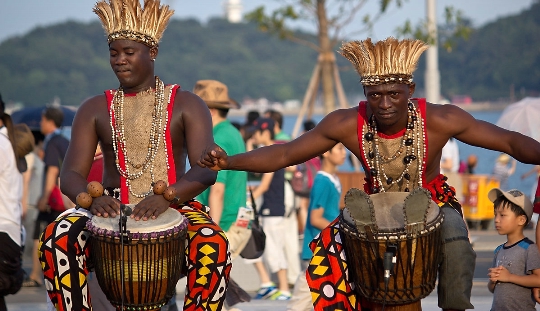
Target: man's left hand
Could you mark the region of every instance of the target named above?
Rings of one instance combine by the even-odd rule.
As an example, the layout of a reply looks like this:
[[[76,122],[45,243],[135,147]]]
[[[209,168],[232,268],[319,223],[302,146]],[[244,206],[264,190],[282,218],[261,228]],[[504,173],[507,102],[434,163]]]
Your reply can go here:
[[[171,203],[164,198],[163,195],[150,195],[144,199],[136,205],[130,217],[136,220],[141,220],[141,219],[145,221],[151,218],[156,219],[157,217],[168,209]]]

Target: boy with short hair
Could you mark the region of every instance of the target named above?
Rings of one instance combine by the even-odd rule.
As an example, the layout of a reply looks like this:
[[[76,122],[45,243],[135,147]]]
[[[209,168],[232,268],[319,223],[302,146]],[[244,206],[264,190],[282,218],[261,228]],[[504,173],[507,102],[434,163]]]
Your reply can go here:
[[[338,167],[344,163],[346,158],[346,150],[343,144],[338,143],[331,149],[320,156],[321,160],[321,167],[314,179],[307,214],[307,220],[305,226],[303,246],[301,257],[305,261],[305,265],[311,259],[313,254],[309,246],[312,240],[318,238],[318,234],[334,220],[338,217],[340,209],[339,204],[342,190],[340,180],[336,174]],[[304,270],[297,279],[294,288],[293,296],[287,306],[287,310],[296,311],[313,310],[312,300],[310,291]]]
[[[261,196],[263,196],[263,202],[259,211],[261,218],[264,231],[266,235],[266,244],[264,254],[264,258],[270,269],[271,273],[276,273],[278,280],[278,287],[267,278],[267,273],[266,269],[261,261],[255,262],[255,266],[261,279],[261,287],[254,299],[289,300],[291,296],[288,284],[287,276],[288,262],[285,250],[287,236],[282,233],[286,231],[284,190],[285,180],[285,169],[280,169],[276,171],[264,174],[259,185],[253,191],[254,200]],[[273,145],[275,142],[275,122],[270,118],[261,118],[254,121],[254,125],[256,130],[253,136],[253,140],[256,145],[263,146]]]
[[[540,253],[536,245],[523,234],[523,230],[531,219],[533,208],[531,201],[521,191],[514,189],[505,192],[498,188],[493,188],[488,194],[488,198],[494,203],[495,221],[495,227],[499,234],[507,234],[507,242],[495,248],[495,255],[492,268],[488,269],[489,280],[488,285],[489,290],[494,293],[492,311],[503,310],[535,310],[535,302],[531,292],[531,288],[540,286]]]

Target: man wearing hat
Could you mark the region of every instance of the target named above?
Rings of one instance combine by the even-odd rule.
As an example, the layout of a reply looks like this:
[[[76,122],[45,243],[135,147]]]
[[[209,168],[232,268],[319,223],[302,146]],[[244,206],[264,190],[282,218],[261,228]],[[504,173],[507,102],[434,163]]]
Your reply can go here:
[[[388,192],[411,192],[420,187],[430,191],[432,200],[438,204],[445,216],[441,229],[442,259],[439,268],[437,296],[439,307],[444,310],[462,310],[474,308],[470,301],[476,254],[469,243],[467,229],[462,216],[462,208],[455,196],[455,191],[440,172],[440,160],[443,146],[452,137],[467,144],[506,153],[522,163],[540,164],[540,143],[529,137],[474,118],[467,112],[454,105],[438,105],[426,102],[424,98],[414,98],[415,86],[413,74],[421,54],[429,47],[420,40],[400,40],[389,38],[374,43],[369,39],[343,43],[340,53],[352,63],[359,74],[366,101],[360,102],[358,106],[334,111],[323,118],[314,129],[285,144],[277,144],[230,157],[218,147],[200,158],[199,165],[216,170],[245,170],[264,173],[303,162],[325,152],[340,142],[360,161],[366,174],[364,189],[366,195]],[[352,289],[356,287],[354,276],[347,273],[353,261],[347,257],[342,241],[340,221],[336,219],[331,225],[321,231],[320,236],[310,244],[314,256],[307,270],[307,278],[311,291],[315,310],[359,310],[368,306],[372,303]],[[365,213],[365,224],[371,221],[369,213]],[[370,205],[365,196],[361,204]],[[359,180],[358,187],[364,182]]]
[[[245,209],[246,199],[247,173],[243,171],[220,171],[217,176],[216,183],[200,194],[197,198],[204,204],[211,207],[209,214],[214,221],[218,224],[226,234],[229,241],[231,256],[231,261],[238,256],[249,240],[251,232],[244,218],[247,214]],[[228,96],[228,89],[226,85],[216,80],[198,80],[193,92],[201,98],[209,108],[212,120],[214,141],[230,154],[244,153],[246,149],[241,133],[227,119],[229,109],[237,109],[241,106]]]
[[[205,205],[212,206],[209,213],[212,220],[218,224],[226,234],[229,244],[231,260],[235,259],[243,250],[250,238],[252,231],[248,227],[251,216],[251,209],[246,209],[246,199],[247,173],[243,171],[219,171],[217,177],[216,182],[197,197]],[[227,118],[229,109],[237,109],[241,106],[233,99],[229,98],[227,85],[215,80],[198,80],[192,92],[197,95],[207,104],[212,118],[214,142],[226,149],[229,155],[246,152],[244,141],[240,132]],[[233,282],[230,282],[226,302],[231,306],[241,301],[249,301],[249,295]],[[245,298],[232,298],[241,296]]]
[[[488,192],[488,197],[494,205],[495,219],[495,227],[499,234],[507,236],[507,241],[496,248],[493,263],[493,267],[488,269],[488,275],[490,279],[488,285],[489,290],[494,294],[493,299],[492,310],[535,310],[536,301],[531,295],[531,287],[540,287],[540,253],[534,242],[524,236],[523,230],[530,221],[533,213],[533,206],[529,198],[522,191],[514,189],[505,192],[499,188],[494,188]]]

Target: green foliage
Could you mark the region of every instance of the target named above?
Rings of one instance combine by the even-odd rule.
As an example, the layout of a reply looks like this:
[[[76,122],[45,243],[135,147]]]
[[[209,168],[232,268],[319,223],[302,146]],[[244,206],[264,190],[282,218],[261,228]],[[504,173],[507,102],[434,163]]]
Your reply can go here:
[[[260,32],[254,24],[233,24],[221,19],[212,19],[206,26],[193,19],[183,20],[173,19],[165,32],[156,62],[156,73],[167,83],[179,83],[184,89],[191,90],[198,79],[218,79],[229,85],[231,96],[240,100],[246,97],[265,97],[273,101],[282,101],[293,98],[302,98],[318,54],[310,49]],[[36,106],[51,102],[56,96],[61,99],[62,104],[78,106],[85,98],[102,93],[105,89],[118,88],[118,82],[109,65],[107,41],[101,26],[96,22],[88,24],[69,22],[44,28],[37,28],[24,36],[8,39],[0,44],[0,79],[2,83],[0,90],[5,100],[24,103],[29,106]],[[298,32],[299,36],[313,38],[308,34]]]
[[[438,25],[437,38],[435,38],[434,34],[429,32],[428,24],[426,20],[420,21],[414,27],[409,19],[401,26],[396,28],[396,33],[402,37],[412,37],[423,41],[431,45],[435,44],[437,40],[441,46],[449,52],[451,52],[453,47],[459,39],[468,39],[472,31],[471,22],[463,14],[463,12],[452,7],[445,7],[444,24]]]
[[[257,23],[241,24],[231,24],[221,19],[213,19],[204,25],[193,19],[182,20],[173,19],[165,33],[156,62],[156,73],[167,83],[179,83],[184,89],[191,90],[198,79],[218,79],[227,84],[232,97],[240,101],[246,97],[265,97],[272,101],[303,98],[314,65],[317,59],[317,52],[305,46],[259,31]],[[110,68],[106,38],[98,21],[91,23],[67,22],[47,27],[37,28],[23,36],[10,38],[0,43],[0,90],[4,100],[23,103],[29,106],[36,106],[51,102],[56,96],[61,99],[62,104],[77,105],[90,96],[101,94],[104,90],[118,87],[118,82]],[[449,99],[454,95],[469,94],[475,101],[494,100],[510,97],[510,88],[514,87],[516,96],[540,96],[540,40],[535,40],[540,32],[540,3],[535,3],[531,8],[518,15],[501,19],[471,32],[469,40],[457,39],[450,54],[442,45],[439,52],[442,94]],[[358,76],[347,61],[338,55],[337,60],[345,92],[352,97],[362,92]],[[420,95],[423,88],[425,65],[422,59],[415,76]],[[295,36],[316,42],[316,36],[307,33],[294,32]]]
[[[538,1],[529,8],[518,15],[502,18],[470,33],[470,40],[458,39],[452,53],[447,53],[441,50],[439,54],[439,62],[443,95],[448,97],[459,94],[469,94],[475,101],[506,100],[510,98],[511,88],[515,89],[515,96],[519,98],[525,96],[540,96],[540,42],[537,38],[540,31],[540,1]]]

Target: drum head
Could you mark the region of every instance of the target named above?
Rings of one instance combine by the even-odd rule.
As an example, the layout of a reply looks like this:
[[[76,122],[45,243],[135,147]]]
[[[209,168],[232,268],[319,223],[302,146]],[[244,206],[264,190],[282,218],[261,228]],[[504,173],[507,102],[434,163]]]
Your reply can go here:
[[[405,200],[410,193],[405,192],[385,192],[369,195],[369,197],[373,203],[377,225],[381,230],[389,229],[404,228],[405,224],[403,207]],[[431,223],[436,219],[440,212],[439,207],[432,199],[427,212],[427,224]],[[343,208],[343,220],[355,227],[355,222],[349,211],[348,207]],[[418,207],[422,209],[426,207]]]
[[[126,229],[133,233],[148,233],[164,231],[178,225],[184,221],[184,217],[181,213],[174,209],[168,208],[165,212],[161,214],[155,219],[141,220],[137,221],[129,217],[127,218]],[[119,216],[113,218],[109,217],[107,218],[94,216],[91,220],[93,226],[103,229],[119,232]],[[133,209],[136,206],[133,204],[126,205]]]

